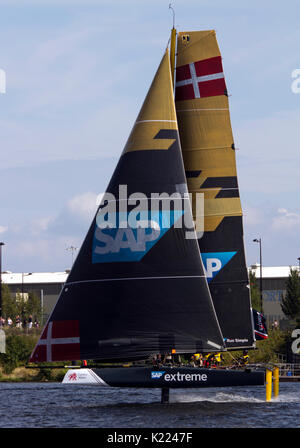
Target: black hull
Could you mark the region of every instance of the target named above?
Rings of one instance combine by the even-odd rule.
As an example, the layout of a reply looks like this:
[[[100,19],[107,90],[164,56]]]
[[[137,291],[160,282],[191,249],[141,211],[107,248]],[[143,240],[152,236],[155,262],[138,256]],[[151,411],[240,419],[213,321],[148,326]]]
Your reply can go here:
[[[112,368],[74,369],[68,371],[64,379],[64,383],[98,384],[103,386],[118,387],[151,388],[199,388],[216,387],[252,386],[265,385],[265,371],[261,370],[250,371],[250,369],[240,370],[212,369],[204,368],[182,367],[164,367],[160,368],[142,367],[120,367]]]

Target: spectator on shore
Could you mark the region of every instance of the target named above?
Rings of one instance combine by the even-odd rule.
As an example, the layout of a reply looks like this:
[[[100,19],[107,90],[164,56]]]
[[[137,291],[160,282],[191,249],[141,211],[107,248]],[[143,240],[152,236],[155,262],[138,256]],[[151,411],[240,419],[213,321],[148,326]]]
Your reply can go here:
[[[21,320],[19,315],[17,315],[15,320],[16,322],[16,326],[17,328],[21,328]]]

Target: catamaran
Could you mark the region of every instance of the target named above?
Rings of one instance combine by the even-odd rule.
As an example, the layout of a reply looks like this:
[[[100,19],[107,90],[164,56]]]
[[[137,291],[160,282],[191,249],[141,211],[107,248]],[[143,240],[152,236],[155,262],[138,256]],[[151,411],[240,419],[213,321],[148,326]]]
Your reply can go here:
[[[238,370],[195,367],[185,364],[146,363],[151,359],[158,359],[172,353],[183,356],[255,348],[255,339],[243,238],[242,210],[238,187],[235,149],[230,120],[228,96],[220,52],[214,31],[177,32],[173,26],[170,43],[167,47],[99,207],[56,304],[31,355],[30,362],[43,362],[84,360],[107,363],[111,366],[69,368],[62,382],[69,384],[85,383],[121,387],[147,387],[162,388],[166,400],[168,388],[223,386],[262,385],[265,381],[265,371],[245,369]],[[122,363],[132,363],[123,368]]]

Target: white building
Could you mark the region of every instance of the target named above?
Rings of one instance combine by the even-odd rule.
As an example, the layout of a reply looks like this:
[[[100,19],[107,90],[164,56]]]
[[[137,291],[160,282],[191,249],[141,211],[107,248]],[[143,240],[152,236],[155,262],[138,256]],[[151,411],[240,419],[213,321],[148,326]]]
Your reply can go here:
[[[62,272],[21,273],[16,273],[6,272],[2,273],[2,281],[8,285],[13,294],[19,292],[24,294],[33,291],[40,297],[44,312],[44,320],[49,316],[58,298],[60,292],[69,275],[69,270]],[[269,327],[276,319],[278,322],[286,320],[281,308],[281,302],[286,292],[286,281],[290,273],[290,266],[280,266],[276,267],[262,267],[263,310]],[[259,285],[260,273],[260,265],[256,264],[248,268],[254,271]],[[298,270],[300,268],[292,265],[291,268]]]
[[[69,271],[59,272],[24,273],[14,273],[6,271],[2,273],[2,282],[7,284],[12,294],[20,293],[25,294],[31,291],[36,293],[40,298],[44,316],[43,317],[43,321],[45,321],[51,312],[58,298],[60,292],[68,276]]]

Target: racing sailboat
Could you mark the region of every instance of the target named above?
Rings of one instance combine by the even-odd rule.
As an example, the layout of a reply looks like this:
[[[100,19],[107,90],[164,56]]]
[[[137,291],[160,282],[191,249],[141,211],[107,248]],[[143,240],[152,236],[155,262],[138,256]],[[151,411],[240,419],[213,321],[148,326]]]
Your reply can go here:
[[[247,332],[247,346],[253,344],[253,336],[249,292],[243,270],[244,264],[242,245],[241,216],[236,194],[234,167],[229,168],[234,152],[230,138],[219,135],[212,139],[213,132],[208,127],[209,123],[228,124],[228,112],[223,113],[227,99],[223,77],[212,76],[220,66],[220,57],[208,52],[212,45],[210,39],[204,39],[205,34],[180,33],[177,50],[177,69],[174,75],[176,34],[172,29],[171,49],[166,49],[103,198],[56,304],[31,355],[30,362],[45,362],[75,360],[91,360],[99,362],[112,362],[147,360],[172,354],[180,355],[225,351],[229,346],[228,338],[244,339]],[[264,384],[264,372],[221,370],[183,365],[146,364],[142,365],[127,367],[101,367],[70,369],[65,376],[63,383],[83,383],[123,387],[155,387],[166,391],[171,387],[194,387],[252,385]],[[204,247],[196,231],[193,201],[193,188],[205,191],[205,204],[210,214],[204,217],[208,224],[204,231]],[[197,83],[201,98],[185,98],[184,90],[194,88]],[[199,134],[200,140],[193,140],[193,128],[207,129],[207,135]],[[201,54],[188,52],[189,47],[204,47]],[[202,99],[202,83],[206,83],[207,99],[198,104]],[[214,280],[219,277],[220,281],[209,282],[209,262]],[[224,266],[224,276],[221,267],[212,269],[218,259]],[[232,313],[221,311],[221,301]],[[202,78],[190,81],[186,74]],[[193,122],[189,130],[186,123],[190,118]],[[225,322],[228,316],[234,331]],[[237,311],[232,309],[233,303],[238,307]],[[210,202],[216,200],[216,209]],[[216,80],[219,87],[211,86]],[[208,105],[208,112],[202,111]]]

